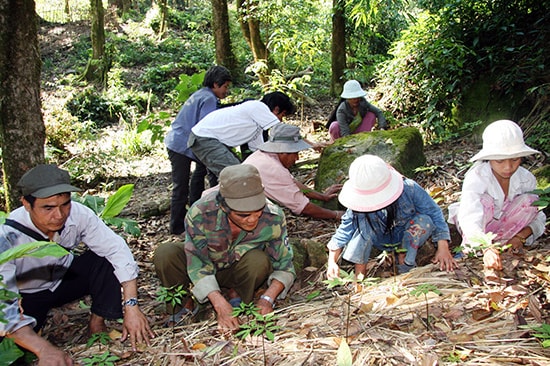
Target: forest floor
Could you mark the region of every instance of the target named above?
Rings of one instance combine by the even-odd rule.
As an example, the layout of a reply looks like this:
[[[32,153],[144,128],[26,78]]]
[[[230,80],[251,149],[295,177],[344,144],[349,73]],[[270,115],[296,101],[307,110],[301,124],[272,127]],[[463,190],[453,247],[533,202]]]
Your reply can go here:
[[[504,270],[495,277],[485,277],[479,257],[460,260],[460,269],[450,273],[441,272],[426,261],[408,274],[395,276],[374,258],[369,265],[381,276],[370,285],[329,288],[322,283],[324,271],[322,267],[308,267],[303,270],[287,298],[277,304],[278,329],[273,342],[261,337],[250,337],[244,340],[218,333],[214,313],[209,305],[203,306],[197,317],[172,328],[163,326],[167,317],[163,304],[156,299],[159,285],[151,260],[153,252],[160,243],[182,239],[169,233],[170,163],[163,154],[128,162],[121,161],[114,168],[110,182],[135,184],[134,196],[122,215],[138,220],[142,235],[127,240],[140,266],[139,289],[140,306],[149,319],[156,336],[151,346],[140,345],[139,352],[132,352],[127,341],[123,344],[118,341],[120,323],[110,322],[112,342],[108,345],[87,345],[88,299],[53,310],[43,333],[46,338],[66,350],[82,365],[86,359],[109,352],[120,358],[115,365],[334,365],[343,359],[337,351],[345,338],[356,365],[440,365],[457,363],[473,365],[550,365],[550,354],[524,325],[533,326],[550,323],[550,244],[547,233],[522,256],[504,256]],[[426,189],[436,195],[445,213],[448,205],[457,200],[468,159],[480,148],[472,139],[465,138],[451,143],[425,146],[426,169],[412,177]],[[298,240],[306,239],[326,243],[336,228],[335,222],[298,217],[286,210],[289,236]],[[320,104],[305,108],[304,113],[287,121],[301,127],[312,141],[327,141],[326,130],[312,128],[317,124],[323,124],[331,106]],[[320,155],[312,150],[303,153],[293,173],[300,180],[312,186],[316,171],[315,164]],[[59,90],[44,88],[43,94],[44,103],[51,103],[60,98]],[[530,169],[544,164],[543,157],[528,159],[526,167]],[[413,293],[422,287],[431,290],[418,297]],[[104,138],[116,135],[116,125]],[[67,30],[59,29],[59,35],[67,36]],[[99,146],[108,144],[104,139],[97,142]]]

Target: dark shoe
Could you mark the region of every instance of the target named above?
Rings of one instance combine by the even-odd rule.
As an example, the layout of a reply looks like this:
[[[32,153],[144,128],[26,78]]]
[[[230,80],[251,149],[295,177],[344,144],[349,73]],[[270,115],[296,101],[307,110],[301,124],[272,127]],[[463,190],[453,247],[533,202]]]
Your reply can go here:
[[[403,264],[398,264],[397,267],[398,273],[401,274],[407,273],[411,270],[416,267],[416,263],[415,265],[409,265],[405,263]]]
[[[178,313],[170,315],[164,324],[166,327],[170,326],[174,326],[180,324],[184,319],[188,319],[192,318],[197,315],[198,311],[199,311],[200,307],[198,303],[192,302],[191,306],[195,306],[192,309],[187,307],[183,307]]]
[[[240,305],[242,301],[240,297],[234,297],[236,298],[231,298],[229,301],[233,308],[237,308],[241,306]]]

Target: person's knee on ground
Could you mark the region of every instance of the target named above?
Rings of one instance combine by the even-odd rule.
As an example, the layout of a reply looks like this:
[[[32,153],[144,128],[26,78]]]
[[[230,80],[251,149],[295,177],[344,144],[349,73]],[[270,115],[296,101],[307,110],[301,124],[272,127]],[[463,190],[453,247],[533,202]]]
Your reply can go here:
[[[232,283],[227,286],[235,289],[244,303],[249,303],[253,301],[254,291],[262,285],[273,271],[272,264],[267,254],[263,251],[258,249],[255,249],[248,252],[237,262],[232,271],[231,278]]]

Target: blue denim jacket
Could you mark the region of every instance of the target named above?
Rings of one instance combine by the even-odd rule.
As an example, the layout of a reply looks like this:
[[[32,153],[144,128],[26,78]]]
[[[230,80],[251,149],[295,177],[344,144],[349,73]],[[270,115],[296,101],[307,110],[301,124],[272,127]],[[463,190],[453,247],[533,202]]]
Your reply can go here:
[[[407,224],[416,214],[423,214],[429,216],[432,220],[435,227],[432,233],[432,241],[435,243],[440,240],[450,240],[450,236],[449,229],[444,217],[441,209],[423,188],[419,186],[416,182],[408,178],[404,178],[404,188],[403,192],[397,201],[396,225],[393,231],[403,233]],[[364,239],[361,233],[367,233],[372,229],[367,220],[367,214],[371,216],[371,222],[375,222],[383,218],[380,210],[375,213],[368,213],[355,212],[348,209],[342,218],[341,223],[333,236],[327,245],[330,250],[335,250],[343,248],[353,240],[356,244],[360,244]],[[377,213],[380,217],[376,217]]]

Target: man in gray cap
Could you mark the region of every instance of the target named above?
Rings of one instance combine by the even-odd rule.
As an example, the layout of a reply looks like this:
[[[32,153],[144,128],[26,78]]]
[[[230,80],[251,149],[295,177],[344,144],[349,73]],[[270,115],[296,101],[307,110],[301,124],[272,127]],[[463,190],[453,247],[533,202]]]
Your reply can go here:
[[[69,254],[59,258],[48,256],[43,258],[23,257],[0,265],[0,273],[8,290],[21,295],[20,305],[17,299],[3,302],[6,323],[0,322],[0,336],[12,338],[20,346],[36,354],[41,364],[72,365],[70,357],[37,334],[44,324],[49,310],[90,294],[92,301],[89,329],[91,334],[106,331],[105,318],[112,319],[123,318],[122,329],[122,342],[129,337],[134,351],[138,342],[150,343],[149,339],[154,336],[144,315],[139,308],[137,298],[137,283],[138,267],[125,241],[111,230],[93,211],[79,203],[71,201],[71,192],[81,190],[71,185],[69,173],[51,164],[43,164],[33,168],[23,175],[17,185],[22,194],[22,207],[15,209],[0,229],[0,253],[12,248],[35,241],[53,241],[68,250]],[[74,255],[70,251],[82,243],[90,249],[79,255]],[[121,286],[124,294],[121,300]]]
[[[243,163],[255,166],[259,171],[265,190],[266,196],[291,210],[295,215],[303,215],[321,219],[332,219],[339,220],[344,211],[335,211],[321,207],[311,202],[310,198],[321,201],[329,201],[336,197],[342,186],[338,183],[329,187],[324,193],[316,192],[294,178],[288,169],[298,160],[298,152],[313,147],[302,139],[299,127],[287,124],[279,124],[270,129],[268,141],[259,146],[258,150],[249,156]]]
[[[232,316],[233,307],[242,301],[248,303],[254,301],[255,290],[265,283],[268,289],[255,301],[262,314],[272,312],[276,299],[285,297],[294,280],[293,253],[288,243],[285,217],[281,208],[266,200],[260,176],[255,167],[245,164],[226,167],[222,170],[219,177],[220,182],[219,189],[210,192],[197,201],[188,211],[185,222],[185,241],[181,243],[164,243],[157,248],[153,260],[156,272],[163,286],[168,287],[182,285],[187,289],[192,282],[192,293],[199,303],[210,301],[217,315],[218,326],[220,330],[236,330],[239,326],[238,319]],[[177,307],[173,312],[180,310],[175,321],[185,314],[193,312],[193,301],[189,297],[181,310]],[[222,289],[227,289],[227,299],[222,292]]]

